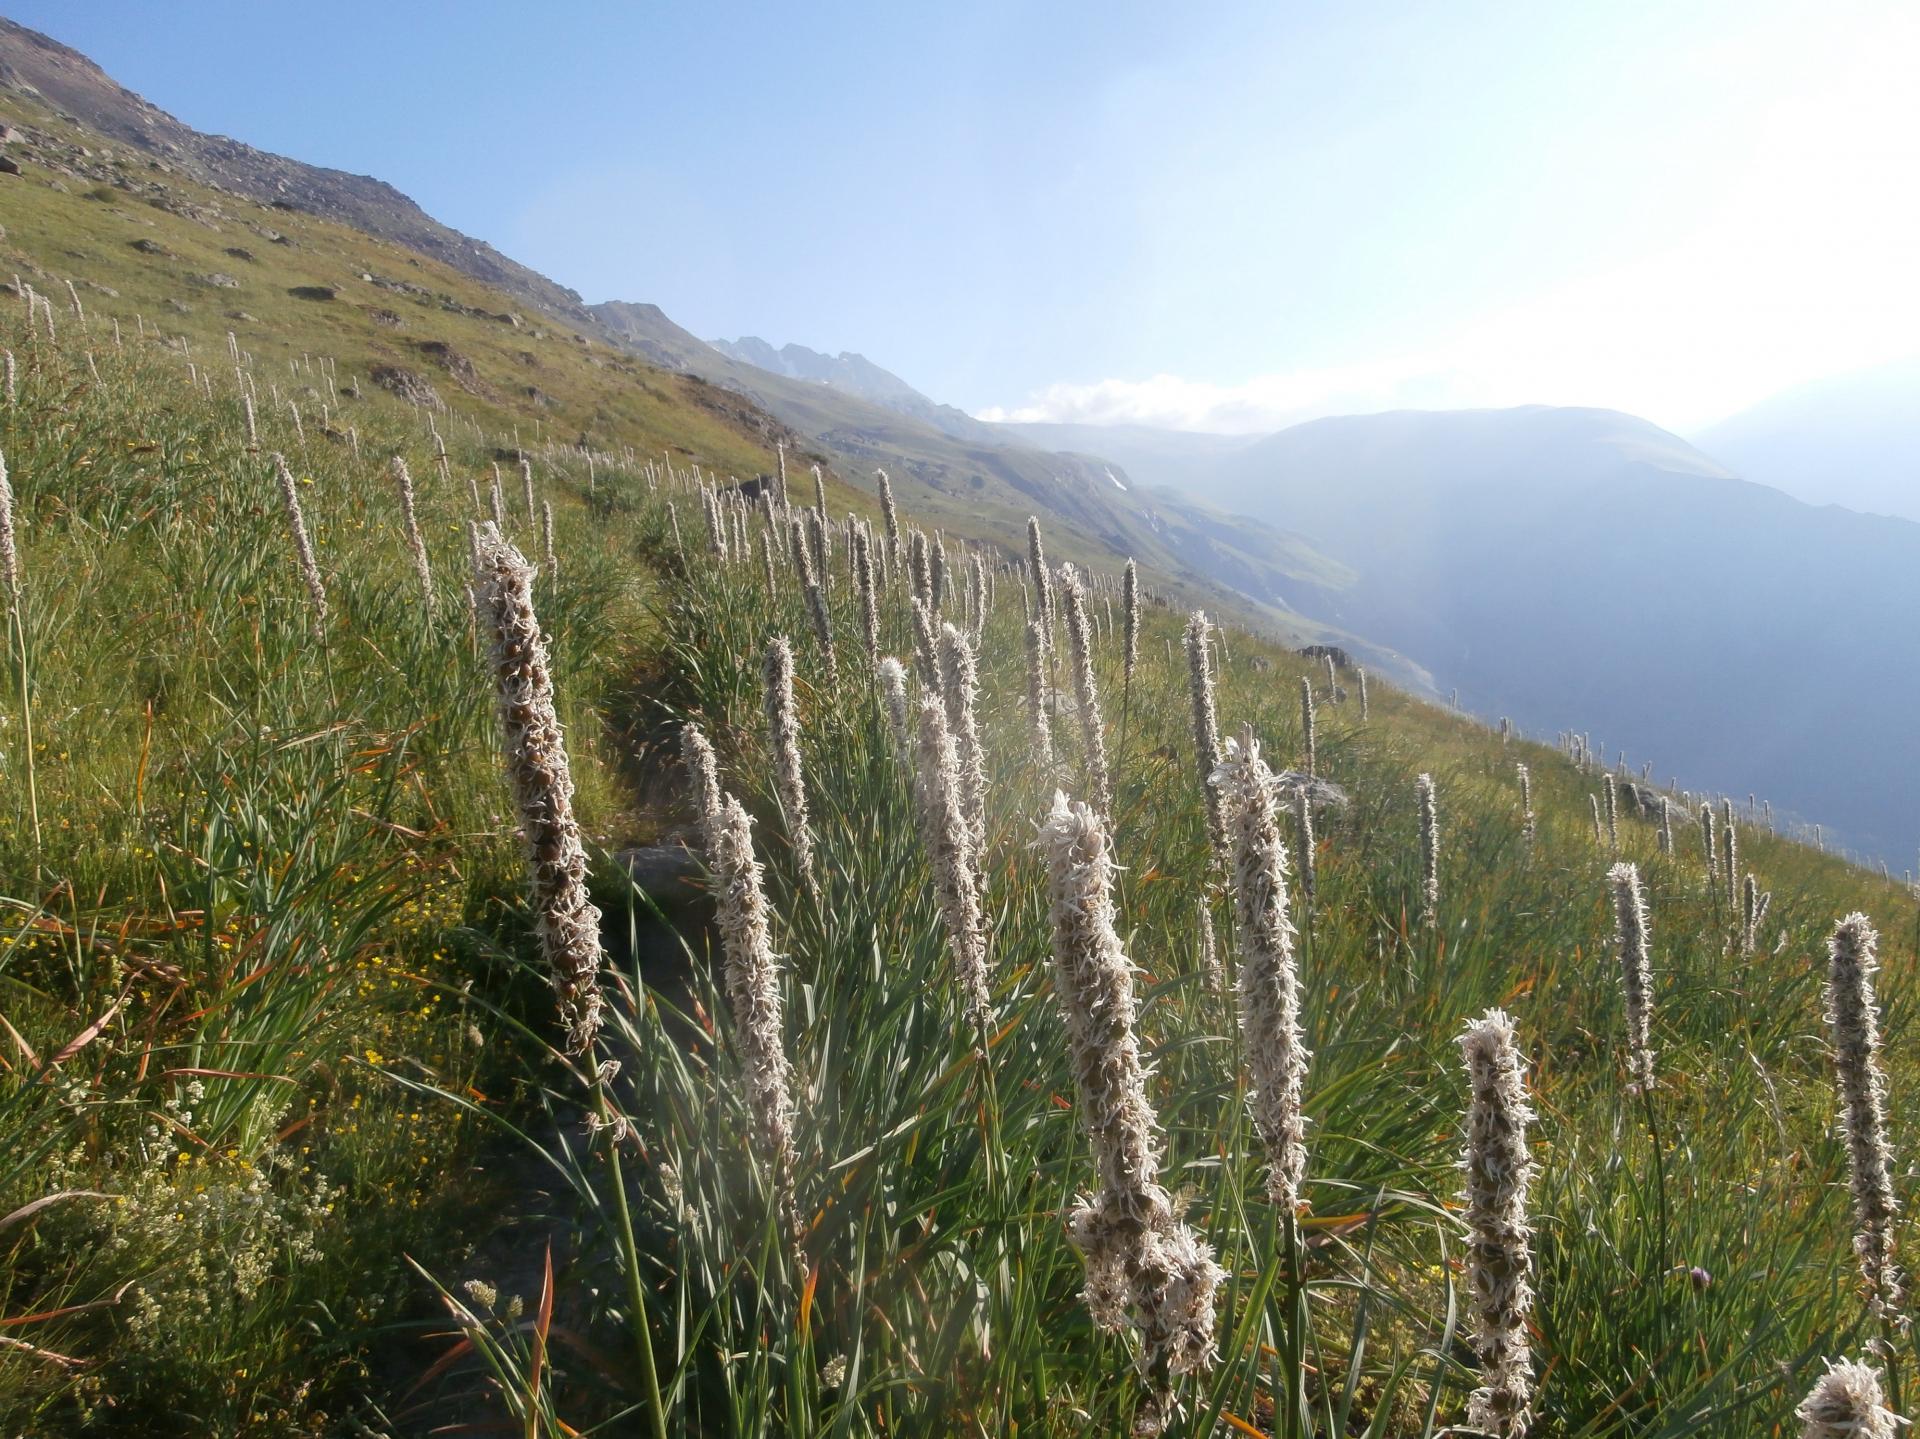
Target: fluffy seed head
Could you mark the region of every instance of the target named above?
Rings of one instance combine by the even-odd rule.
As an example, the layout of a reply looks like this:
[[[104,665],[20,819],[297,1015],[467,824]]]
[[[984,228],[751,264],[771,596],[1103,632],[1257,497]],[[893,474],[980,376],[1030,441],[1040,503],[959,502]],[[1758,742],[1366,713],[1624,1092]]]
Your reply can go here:
[[[885,527],[887,552],[893,565],[898,566],[901,557],[900,526],[894,495],[887,472],[882,469],[876,471],[879,495]]]
[[[1214,856],[1223,856],[1228,846],[1220,792],[1213,783],[1213,776],[1220,764],[1220,748],[1214,680],[1210,650],[1211,625],[1203,611],[1196,610],[1191,614],[1185,630],[1185,644],[1188,666],[1193,738],[1202,791],[1205,799],[1209,836]]]
[[[1420,923],[1424,927],[1433,927],[1438,924],[1439,888],[1439,839],[1435,784],[1430,774],[1423,773],[1418,776],[1417,787],[1421,834],[1421,850],[1423,879]]]
[[[754,1145],[774,1173],[777,1198],[798,1269],[804,1274],[807,1262],[801,1247],[802,1228],[795,1198],[796,1151],[794,1141],[790,1065],[782,1042],[783,1010],[762,871],[752,844],[751,820],[737,800],[726,795],[712,825],[708,861],[713,876],[717,927],[721,935],[727,991],[754,1128]]]
[[[1303,675],[1300,681],[1300,700],[1305,772],[1310,776],[1317,774],[1317,744],[1315,707],[1311,682]]]
[[[1893,1252],[1898,1209],[1892,1182],[1892,1154],[1886,1130],[1886,1084],[1880,1056],[1879,1018],[1872,977],[1877,971],[1877,934],[1866,914],[1854,913],[1838,922],[1831,937],[1824,997],[1843,1127],[1847,1141],[1855,1222],[1854,1246],[1875,1315],[1904,1329],[1905,1278]]]
[[[21,572],[17,546],[14,510],[14,496],[3,454],[0,454],[0,584],[4,584],[9,605],[17,606],[21,591]]]
[[[1299,1022],[1300,999],[1287,897],[1287,859],[1278,824],[1273,779],[1248,728],[1237,743],[1229,740],[1222,764],[1212,779],[1231,818],[1236,933],[1239,939],[1239,984],[1243,1043],[1252,1084],[1251,1111],[1269,1162],[1268,1196],[1287,1213],[1297,1208],[1305,1161],[1302,1097],[1309,1056]]]
[[[983,748],[976,719],[978,685],[975,655],[966,634],[950,623],[943,625],[940,640],[941,696],[944,701],[948,730],[952,736],[958,762],[958,791],[976,864],[986,845],[985,799],[986,779]]]
[[[1620,964],[1627,1023],[1627,1064],[1630,1092],[1638,1092],[1653,1085],[1653,1051],[1650,1047],[1651,975],[1649,925],[1638,866],[1624,862],[1613,865],[1608,874],[1615,907],[1615,945]]]
[[[1039,617],[1051,636],[1053,628],[1053,594],[1050,573],[1046,561],[1038,517],[1030,516],[1028,522],[1029,567],[1034,589],[1035,602]]]
[[[1027,702],[1032,734],[1032,746],[1036,763],[1044,770],[1050,770],[1054,763],[1048,700],[1047,663],[1047,641],[1045,628],[1039,619],[1028,620],[1025,631],[1027,667]]]
[[[876,582],[874,573],[870,540],[864,528],[854,530],[851,545],[856,591],[861,614],[862,638],[868,664],[871,668],[879,663],[879,617]]]
[[[763,669],[765,711],[774,761],[776,788],[783,812],[794,861],[804,886],[817,898],[818,885],[813,862],[812,840],[805,783],[799,746],[799,731],[793,686],[794,664],[790,643],[783,637],[776,637],[768,644]]]
[[[431,616],[437,607],[427,552],[417,523],[414,482],[403,458],[396,454],[391,461],[391,471],[397,490],[402,519],[403,537],[411,559],[427,613]]]
[[[1097,1326],[1112,1331],[1130,1323],[1141,1339],[1137,1364],[1152,1389],[1135,1422],[1136,1433],[1159,1434],[1172,1415],[1171,1376],[1208,1370],[1215,1362],[1214,1301],[1223,1273],[1205,1244],[1175,1217],[1172,1199],[1160,1183],[1157,1122],[1146,1094],[1146,1071],[1136,1038],[1132,968],[1115,930],[1111,889],[1113,862],[1105,828],[1095,809],[1057,793],[1038,840],[1047,862],[1056,995],[1068,1036],[1080,1116],[1089,1136],[1099,1183],[1097,1193],[1075,1202],[1068,1233],[1086,1263],[1085,1298]]]
[[[600,914],[587,895],[587,859],[572,807],[573,784],[560,721],[555,707],[547,645],[533,606],[533,567],[490,525],[483,525],[475,538],[475,603],[482,631],[489,643],[507,771],[519,818],[539,940],[559,1001],[570,1053],[583,1054],[590,1048],[600,1025]]]
[[[1084,591],[1078,576],[1070,565],[1061,570],[1059,592],[1066,618],[1082,737],[1088,789],[1101,816],[1111,816],[1113,798],[1097,686],[1092,661],[1092,646]]]
[[[1887,1408],[1880,1384],[1879,1371],[1864,1362],[1844,1360],[1828,1361],[1827,1369],[1794,1413],[1802,1424],[1801,1439],[1895,1439],[1904,1421]]]
[[[1461,1041],[1470,1094],[1464,1160],[1468,1279],[1473,1312],[1473,1344],[1480,1362],[1482,1384],[1469,1396],[1468,1423],[1503,1439],[1522,1439],[1529,1425],[1532,1378],[1527,1325],[1532,1306],[1530,1236],[1526,1201],[1533,1173],[1525,1132],[1534,1115],[1529,1106],[1513,1021],[1496,1008],[1468,1025]]]
[[[283,455],[276,452],[272,456],[283,508],[294,548],[298,568],[309,594],[315,638],[324,642],[329,613],[326,589],[320,574],[306,526],[295,480]]]
[[[918,795],[922,834],[933,868],[936,895],[947,931],[955,978],[969,1021],[982,1028],[990,1017],[991,1001],[987,978],[986,936],[975,857],[976,849],[967,811],[961,760],[948,727],[946,710],[937,694],[926,694],[920,702]]]
[[[913,747],[908,714],[907,680],[905,668],[898,659],[888,656],[880,660],[876,668],[876,675],[883,702],[899,753],[904,757],[911,753]]]
[[[720,784],[717,757],[700,726],[689,720],[681,728],[681,750],[687,773],[691,803],[705,843],[711,848],[713,827],[720,815],[723,797]]]

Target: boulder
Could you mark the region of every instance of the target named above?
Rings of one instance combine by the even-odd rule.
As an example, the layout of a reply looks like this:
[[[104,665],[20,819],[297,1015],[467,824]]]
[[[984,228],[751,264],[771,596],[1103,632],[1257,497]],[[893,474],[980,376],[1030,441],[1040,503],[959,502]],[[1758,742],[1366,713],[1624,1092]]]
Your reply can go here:
[[[445,403],[431,384],[414,371],[396,365],[377,365],[370,372],[370,377],[375,384],[412,404],[436,410],[445,410]]]
[[[1315,659],[1333,658],[1336,668],[1344,669],[1352,666],[1351,655],[1340,646],[1317,644],[1312,644],[1297,651],[1304,658]]]
[[[300,285],[291,287],[286,291],[291,297],[311,301],[323,302],[335,300],[339,291],[334,287],[329,285]]]
[[[19,163],[4,155],[0,155],[0,174],[20,175],[21,171]]]
[[[1344,788],[1330,781],[1298,771],[1284,770],[1273,776],[1277,796],[1286,807],[1295,803],[1295,795],[1304,790],[1308,795],[1310,804],[1315,810],[1332,809],[1344,809],[1350,802],[1350,795]]]
[[[198,282],[206,286],[214,288],[240,288],[239,282],[233,276],[220,272],[215,272],[198,278]]]
[[[224,253],[232,258],[251,263],[256,261],[256,257],[253,252],[243,247],[234,246],[224,248]]]
[[[679,837],[671,837],[662,843],[623,850],[616,854],[615,860],[626,872],[636,887],[661,909],[670,909],[696,901],[704,895],[704,887],[700,882],[702,865],[697,855]]]
[[[171,253],[162,244],[155,240],[143,237],[129,242],[130,247],[140,253],[150,255],[171,258]]]
[[[1633,811],[1641,816],[1658,820],[1662,809],[1662,797],[1652,786],[1628,780],[1621,786],[1624,801]]]

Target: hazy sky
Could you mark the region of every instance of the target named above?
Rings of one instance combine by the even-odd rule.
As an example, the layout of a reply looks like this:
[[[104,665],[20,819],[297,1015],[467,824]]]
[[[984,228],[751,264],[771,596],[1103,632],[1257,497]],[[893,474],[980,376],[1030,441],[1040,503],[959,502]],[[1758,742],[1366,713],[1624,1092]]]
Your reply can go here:
[[[1920,4],[1910,0],[1613,0],[1609,3],[1080,3],[862,4],[398,3],[309,6],[174,0],[0,0],[3,12],[89,52],[119,79],[197,127],[394,182],[435,214],[596,299],[652,300],[695,333],[859,350],[937,398],[985,412],[1257,430],[1331,410],[1550,402],[1617,406],[1686,432],[1795,382],[1920,352]]]

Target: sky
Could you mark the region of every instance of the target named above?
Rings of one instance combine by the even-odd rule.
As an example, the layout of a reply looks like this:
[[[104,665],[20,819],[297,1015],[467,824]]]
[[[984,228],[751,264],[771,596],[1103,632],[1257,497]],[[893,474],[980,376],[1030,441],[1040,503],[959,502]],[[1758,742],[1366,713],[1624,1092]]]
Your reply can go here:
[[[991,417],[1140,423],[1249,433],[1336,411],[1542,403],[1614,406],[1688,434],[1792,385],[1920,353],[1920,6],[1909,0],[1616,0],[1607,4],[1230,1],[1211,4],[982,0],[967,4],[636,4],[605,0],[289,5],[175,0],[0,0],[0,11],[87,52],[123,83],[192,125],[303,159],[388,179],[437,216],[596,300],[652,301],[695,334],[859,351],[936,398]]]

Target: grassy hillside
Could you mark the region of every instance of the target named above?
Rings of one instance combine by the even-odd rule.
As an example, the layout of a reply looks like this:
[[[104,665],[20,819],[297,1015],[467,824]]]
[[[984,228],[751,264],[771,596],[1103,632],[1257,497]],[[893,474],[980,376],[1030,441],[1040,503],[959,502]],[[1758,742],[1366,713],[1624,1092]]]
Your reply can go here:
[[[107,324],[105,299],[85,331],[63,311],[59,343],[29,339],[17,307],[0,319],[18,390],[0,416],[19,539],[21,594],[0,679],[0,876],[0,1135],[0,1418],[19,1433],[414,1434],[467,1423],[529,1433],[1127,1433],[1144,1395],[1125,1340],[1093,1329],[1062,1213],[1094,1184],[1053,977],[1044,856],[1032,843],[1054,787],[1089,791],[1065,654],[1051,768],[1031,751],[1015,575],[998,572],[981,642],[990,1017],[984,1038],[963,1022],[912,785],[869,681],[845,534],[836,535],[828,613],[840,674],[831,685],[785,542],[774,574],[708,553],[696,494],[637,465],[536,451],[536,503],[555,507],[555,560],[534,583],[609,941],[608,1026],[591,1055],[564,1057],[521,879],[484,655],[464,595],[468,484],[510,436],[453,428],[443,476],[421,414],[379,395],[345,403],[360,451],[265,406],[254,453],[229,366],[196,391],[185,356]],[[1864,908],[1884,932],[1882,995],[1894,1094],[1911,1080],[1913,899],[1857,870],[1742,824],[1741,863],[1773,897],[1757,954],[1746,954],[1692,829],[1668,858],[1645,821],[1625,820],[1618,856],[1596,838],[1588,807],[1600,778],[1373,683],[1364,721],[1352,671],[1337,703],[1318,668],[1236,632],[1221,653],[1221,729],[1250,725],[1277,765],[1300,754],[1299,678],[1320,687],[1318,768],[1352,797],[1317,816],[1315,895],[1291,876],[1307,1048],[1305,1191],[1297,1232],[1267,1199],[1233,997],[1208,984],[1196,916],[1208,905],[1228,976],[1237,968],[1226,880],[1210,863],[1175,610],[1147,608],[1137,674],[1125,685],[1106,574],[1092,606],[1118,857],[1118,927],[1130,954],[1168,1187],[1222,1266],[1215,1367],[1181,1385],[1175,1432],[1428,1434],[1459,1418],[1476,1379],[1461,1268],[1459,1026],[1495,1003],[1517,1020],[1534,1103],[1537,1434],[1746,1434],[1779,1430],[1824,1357],[1867,1343],[1819,1000],[1825,936],[1838,915]],[[715,739],[725,787],[749,806],[770,902],[781,1042],[795,1087],[792,1178],[809,1278],[798,1282],[756,1134],[718,941],[694,922],[681,971],[661,967],[651,903],[605,856],[662,823],[635,787],[692,717]],[[1606,867],[1620,856],[1643,866],[1652,910],[1656,1089],[1628,1095]],[[792,637],[819,896],[799,880],[762,711],[761,658],[772,635]],[[267,451],[287,454],[329,605],[318,632]],[[1417,773],[1439,787],[1439,922],[1422,928]],[[404,547],[390,455],[410,461],[435,588],[425,601]],[[882,647],[912,654],[899,569],[880,605]],[[546,547],[509,466],[507,533],[537,558]],[[1538,838],[1524,841],[1514,762],[1533,766]],[[1914,1137],[1896,1106],[1893,1136],[1903,1198]],[[285,365],[258,348],[256,388]]]
[[[376,392],[375,369],[392,366],[415,375],[443,402],[442,431],[480,423],[489,433],[516,429],[522,441],[624,445],[724,472],[759,473],[782,431],[749,405],[692,377],[657,370],[536,313],[517,315],[510,299],[432,260],[329,221],[251,201],[153,168],[148,160],[10,98],[10,119],[27,122],[29,135],[8,147],[24,173],[7,179],[0,276],[16,274],[67,308],[66,280],[107,333],[113,316],[186,345],[203,368],[228,371],[228,333],[253,361],[260,391],[296,405],[307,423],[338,416],[341,431],[356,420],[350,391]],[[334,380],[292,367],[311,357],[331,360]]]
[[[798,470],[817,462],[852,483],[836,505],[870,496],[872,468],[885,466],[931,522],[1019,550],[1026,515],[1037,512],[1051,520],[1062,555],[1112,565],[1130,554],[1167,593],[1226,610],[1299,643],[1324,639],[1370,653],[1376,664],[1417,684],[1425,675],[1392,652],[1299,615],[1293,606],[1350,578],[1296,536],[1226,517],[1172,496],[1122,492],[1096,461],[1013,446],[966,444],[892,410],[726,359],[645,305],[581,308],[543,280],[538,309],[521,300],[529,274],[474,246],[450,254],[448,236],[386,187],[373,187],[413,216],[392,233],[421,240],[416,249],[257,196],[273,190],[251,172],[219,190],[192,177],[205,167],[157,157],[91,130],[14,87],[3,112],[22,128],[8,150],[24,172],[8,179],[8,235],[0,259],[44,291],[72,278],[89,306],[138,316],[218,364],[231,331],[244,351],[270,366],[325,355],[339,372],[331,378],[291,373],[271,391],[310,418],[340,410],[341,386],[364,391],[397,369],[410,377],[401,393],[442,404],[470,422],[511,428],[514,437],[662,450],[721,474],[754,475],[771,468],[773,443],[784,438]],[[68,51],[61,63],[86,69],[87,113],[119,115],[130,98]],[[308,169],[282,160],[303,203],[331,204],[307,188]],[[168,120],[194,155],[210,143]],[[510,294],[471,277],[477,271],[513,285]]]

